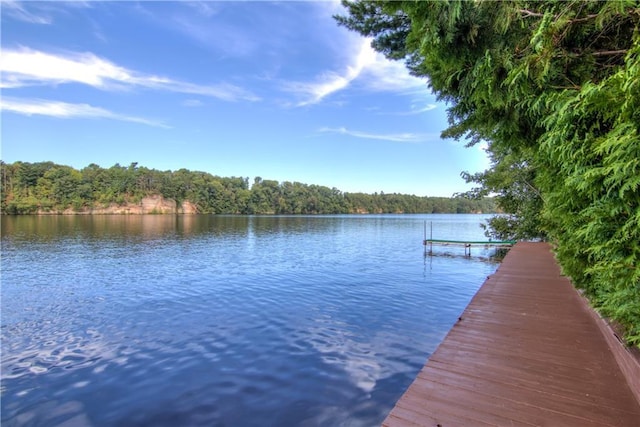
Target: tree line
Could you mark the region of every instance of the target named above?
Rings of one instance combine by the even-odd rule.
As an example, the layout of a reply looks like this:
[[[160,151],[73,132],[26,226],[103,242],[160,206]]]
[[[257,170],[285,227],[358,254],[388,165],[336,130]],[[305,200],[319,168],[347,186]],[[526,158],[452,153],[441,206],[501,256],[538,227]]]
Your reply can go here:
[[[497,238],[544,239],[552,241],[563,272],[572,278],[574,285],[584,290],[597,310],[625,326],[627,342],[640,346],[640,162],[640,3],[636,0],[581,1],[472,1],[460,0],[419,2],[378,0],[344,1],[348,15],[336,17],[338,23],[373,40],[372,47],[391,59],[404,60],[411,73],[424,78],[439,99],[447,102],[450,127],[443,132],[443,136],[467,140],[468,144],[487,143],[492,162],[490,169],[478,174],[466,174],[467,181],[479,184],[473,195],[495,194],[498,205],[507,214],[491,220],[489,233]]]
[[[281,182],[256,177],[251,185],[248,178],[238,177],[219,177],[209,173],[182,169],[175,171],[161,171],[140,166],[136,162],[127,166],[115,165],[105,169],[93,163],[79,170],[50,162],[29,163],[25,162],[0,163],[0,172],[2,196],[1,207],[3,214],[31,214],[41,212],[59,212],[70,208],[77,211],[116,204],[138,203],[146,196],[159,195],[177,202],[188,201],[196,205],[199,213],[210,214],[338,214],[361,213],[495,213],[495,205],[491,197],[475,200],[462,197],[419,197],[414,195],[377,193],[373,194],[342,192],[336,188],[285,181]]]

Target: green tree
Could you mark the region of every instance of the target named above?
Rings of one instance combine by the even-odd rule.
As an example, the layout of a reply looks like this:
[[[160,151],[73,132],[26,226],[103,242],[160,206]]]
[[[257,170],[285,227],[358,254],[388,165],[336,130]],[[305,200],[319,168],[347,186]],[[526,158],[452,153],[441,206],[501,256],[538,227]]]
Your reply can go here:
[[[492,220],[490,233],[498,237],[549,238],[556,242],[558,260],[577,286],[585,290],[597,308],[627,327],[627,340],[640,346],[640,275],[637,268],[640,252],[640,144],[639,115],[640,83],[640,4],[637,0],[583,1],[428,1],[344,1],[349,15],[336,18],[340,24],[373,39],[372,46],[392,59],[403,59],[414,75],[428,78],[428,85],[448,106],[449,125],[442,136],[464,139],[471,145],[486,141],[492,162],[490,170],[477,174],[464,174],[467,180],[481,185],[470,196],[496,195],[497,202],[507,215]]]
[[[175,171],[158,171],[133,163],[128,167],[123,167],[118,164],[106,169],[92,163],[78,171],[70,167],[51,163],[32,164],[19,162],[8,164],[1,162],[0,173],[2,180],[2,212],[6,214],[34,213],[40,210],[59,211],[71,208],[76,210],[113,204],[136,203],[146,196],[159,195],[180,203],[186,200],[196,204],[198,212],[211,214],[329,214],[364,213],[425,213],[440,212],[444,213],[490,211],[495,208],[491,199],[476,200],[426,197],[398,194],[386,194],[342,193],[339,189],[286,181],[281,183],[256,177],[250,190],[248,178],[236,177],[224,178],[204,172],[182,169]]]

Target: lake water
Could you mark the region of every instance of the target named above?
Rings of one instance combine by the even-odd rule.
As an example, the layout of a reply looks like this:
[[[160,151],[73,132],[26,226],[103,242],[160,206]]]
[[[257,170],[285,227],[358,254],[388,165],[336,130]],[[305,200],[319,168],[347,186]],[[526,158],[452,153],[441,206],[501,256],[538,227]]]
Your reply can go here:
[[[484,240],[479,224],[488,217],[480,215],[282,216],[167,216],[92,216],[2,217],[1,333],[2,345],[1,424],[5,426],[378,426],[457,319],[486,277],[495,271],[497,264],[488,260],[489,251],[478,249],[467,259],[462,248],[433,248],[437,255],[425,257],[422,242],[425,222],[433,224],[433,238]]]

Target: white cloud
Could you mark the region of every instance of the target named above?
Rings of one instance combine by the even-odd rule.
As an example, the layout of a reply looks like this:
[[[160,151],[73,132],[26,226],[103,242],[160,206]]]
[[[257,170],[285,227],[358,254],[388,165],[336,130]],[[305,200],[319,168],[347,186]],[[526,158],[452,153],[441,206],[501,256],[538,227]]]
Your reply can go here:
[[[2,0],[1,7],[4,13],[6,13],[14,19],[29,23],[38,24],[51,24],[53,21],[51,17],[43,14],[38,14],[31,12],[20,2],[12,0]]]
[[[297,105],[302,106],[318,103],[331,94],[345,88],[362,73],[365,68],[375,61],[375,52],[370,46],[370,40],[363,40],[355,58],[355,63],[346,67],[342,73],[330,72],[325,73],[313,82],[292,82],[285,84],[285,90],[296,93],[303,98]]]
[[[389,115],[402,116],[416,115],[425,113],[433,110],[439,107],[437,104],[430,103],[420,107],[412,105],[410,111],[396,112],[389,112],[385,113],[381,112],[379,114]]]
[[[295,94],[302,99],[296,105],[301,106],[319,103],[328,96],[346,88],[352,84],[356,84],[368,91],[375,92],[392,92],[414,94],[418,92],[429,93],[426,81],[410,75],[403,62],[389,60],[371,47],[371,39],[358,38],[358,42],[352,46],[354,59],[352,64],[345,67],[342,72],[326,72],[313,81],[309,82],[289,82],[284,85],[284,89]]]
[[[434,134],[401,133],[393,134],[381,134],[371,133],[354,130],[350,130],[344,127],[334,128],[325,127],[319,129],[318,132],[327,133],[334,133],[352,136],[358,138],[380,140],[405,143],[414,143],[437,139],[439,137]]]
[[[252,20],[252,11],[260,6],[244,5],[240,2],[233,2],[229,1],[217,2],[204,0],[202,1],[190,1],[168,2],[174,7],[166,8],[160,8],[141,2],[136,3],[135,10],[145,18],[163,31],[170,30],[184,36],[218,57],[241,58],[253,57],[259,49],[263,48],[265,43],[271,40],[272,33],[256,35],[263,27]],[[229,11],[246,9],[241,16],[251,24],[244,24],[234,17],[230,18]]]
[[[197,99],[187,99],[182,102],[182,104],[183,106],[188,107],[199,107],[204,105],[205,104],[201,101]]]
[[[224,83],[213,85],[201,85],[175,80],[165,77],[140,73],[120,66],[90,53],[71,53],[66,55],[57,55],[25,48],[17,50],[3,49],[0,53],[2,75],[1,88],[13,88],[34,85],[79,83],[105,90],[114,89],[143,88],[207,96],[227,101],[245,100],[257,102],[260,98],[248,91],[232,84]]]
[[[322,9],[324,14],[330,16],[337,14],[346,13],[346,9],[342,5],[341,0],[324,0],[313,3]]]
[[[202,15],[208,18],[214,16],[219,13],[219,4],[209,1],[188,1],[181,4],[194,10],[200,15]]]
[[[61,118],[102,118],[123,121],[138,123],[156,127],[168,128],[170,127],[160,122],[138,117],[119,114],[99,107],[95,107],[87,104],[74,104],[57,101],[44,100],[40,99],[23,99],[4,96],[0,101],[0,110],[29,116],[34,115],[40,115]]]
[[[198,42],[202,45],[222,53],[226,56],[235,57],[246,57],[254,54],[260,45],[256,39],[246,32],[239,30],[234,26],[220,19],[213,24],[209,19],[203,20],[199,17],[195,19],[191,16],[183,16],[177,15],[169,18],[171,20],[167,24],[181,33]]]
[[[375,58],[364,71],[362,84],[372,91],[385,91],[407,93],[413,93],[420,92],[429,93],[426,80],[411,75],[405,65],[403,61],[393,61],[385,58],[383,54],[376,52],[368,44],[368,48],[375,53]]]

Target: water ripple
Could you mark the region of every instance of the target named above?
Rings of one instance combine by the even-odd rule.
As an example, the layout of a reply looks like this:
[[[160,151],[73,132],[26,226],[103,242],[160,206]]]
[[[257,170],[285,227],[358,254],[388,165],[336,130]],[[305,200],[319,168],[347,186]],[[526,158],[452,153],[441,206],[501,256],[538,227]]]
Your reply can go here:
[[[9,218],[2,236],[2,424],[8,426],[39,425],[240,425],[363,426],[379,424],[495,265],[481,261],[457,257],[422,258],[421,217],[335,217],[203,217],[168,221],[163,217],[71,219]],[[468,227],[477,227],[478,217],[467,217]]]

